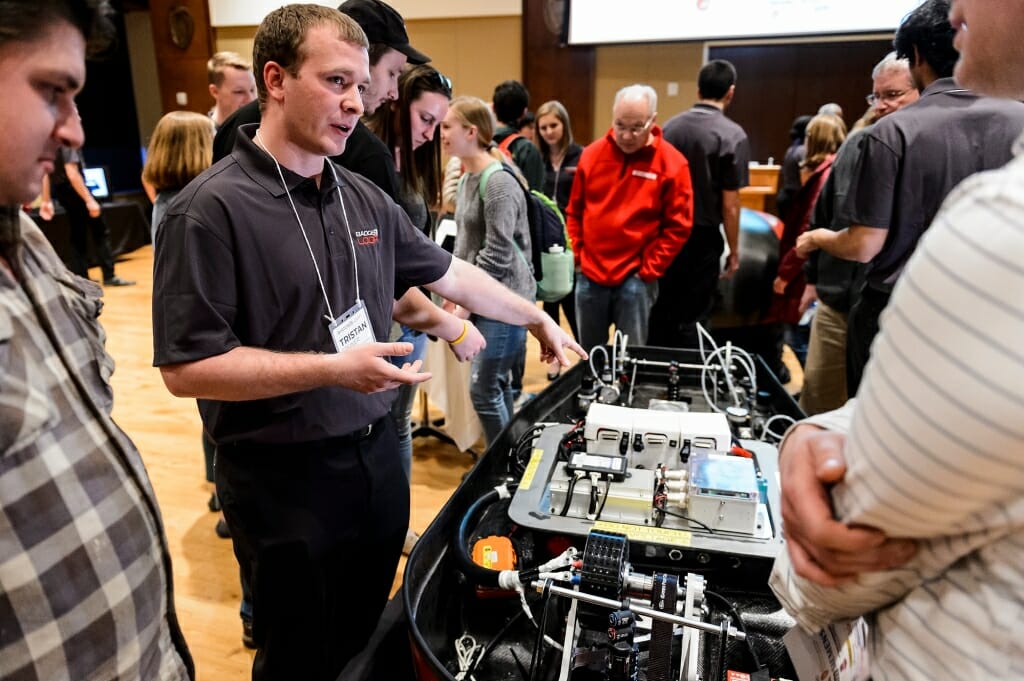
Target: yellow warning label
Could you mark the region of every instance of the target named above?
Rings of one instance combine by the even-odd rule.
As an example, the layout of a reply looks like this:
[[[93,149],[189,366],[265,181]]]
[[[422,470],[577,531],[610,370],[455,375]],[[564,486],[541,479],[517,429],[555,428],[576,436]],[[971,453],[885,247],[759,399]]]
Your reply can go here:
[[[685,531],[604,521],[598,521],[593,525],[593,529],[619,533],[624,534],[632,540],[637,541],[649,542],[687,547],[691,545],[692,532]]]
[[[529,462],[520,481],[519,490],[529,490],[543,455],[543,450],[539,448],[534,448]]]

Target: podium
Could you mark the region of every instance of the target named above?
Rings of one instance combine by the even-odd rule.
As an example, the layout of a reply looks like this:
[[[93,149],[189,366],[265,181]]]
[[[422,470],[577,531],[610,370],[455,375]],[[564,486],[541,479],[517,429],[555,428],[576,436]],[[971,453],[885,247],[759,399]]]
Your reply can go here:
[[[755,210],[774,214],[776,210],[775,199],[778,192],[779,177],[781,166],[753,163],[749,164],[749,186],[739,189],[741,206]]]
[[[102,215],[108,230],[112,255],[116,258],[150,243],[150,228],[149,221],[140,204],[132,201],[117,201],[101,203]],[[70,222],[64,208],[58,207],[51,221],[43,221],[36,210],[29,214],[47,237],[54,249],[65,263],[71,263]],[[87,257],[91,267],[99,264],[95,254],[95,248],[90,237]]]

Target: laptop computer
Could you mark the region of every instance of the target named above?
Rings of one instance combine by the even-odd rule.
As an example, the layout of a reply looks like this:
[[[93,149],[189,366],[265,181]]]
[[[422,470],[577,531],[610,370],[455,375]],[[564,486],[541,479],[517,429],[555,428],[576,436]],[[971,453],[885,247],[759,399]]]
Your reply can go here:
[[[103,166],[87,167],[83,169],[83,178],[87,188],[98,201],[108,200],[110,197],[110,186],[107,168]]]

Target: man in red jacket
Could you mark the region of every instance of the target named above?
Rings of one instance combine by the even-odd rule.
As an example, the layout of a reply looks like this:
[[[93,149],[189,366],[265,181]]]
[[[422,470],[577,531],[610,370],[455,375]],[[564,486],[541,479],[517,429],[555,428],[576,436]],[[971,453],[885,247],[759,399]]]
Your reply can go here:
[[[586,348],[607,343],[610,323],[629,337],[631,344],[646,344],[650,311],[658,295],[657,283],[686,241],[692,228],[692,189],[687,159],[662,137],[661,128],[655,124],[657,93],[648,85],[631,85],[617,92],[613,108],[613,124],[606,136],[586,147],[579,162],[576,177],[567,210],[567,225],[579,274],[576,291],[576,305],[581,344]]]

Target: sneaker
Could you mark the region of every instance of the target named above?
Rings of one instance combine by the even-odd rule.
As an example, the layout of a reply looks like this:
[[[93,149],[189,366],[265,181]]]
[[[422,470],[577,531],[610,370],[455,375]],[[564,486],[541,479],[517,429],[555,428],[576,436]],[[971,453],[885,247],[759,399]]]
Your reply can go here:
[[[230,539],[231,535],[230,530],[227,524],[225,519],[222,517],[218,519],[218,520],[215,526],[215,532],[217,536],[223,539]]]
[[[255,650],[258,648],[253,637],[253,633],[252,618],[241,617],[243,633],[242,631],[242,642],[245,647],[249,649]]]
[[[135,285],[135,281],[126,280],[116,275],[108,278],[105,278],[103,282],[105,286],[112,286],[116,287],[129,286]]]
[[[402,550],[402,554],[408,557],[412,551],[421,536],[412,529],[408,529]]]

